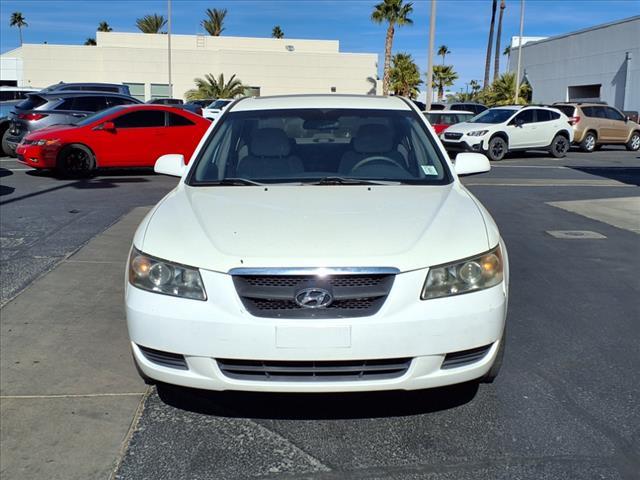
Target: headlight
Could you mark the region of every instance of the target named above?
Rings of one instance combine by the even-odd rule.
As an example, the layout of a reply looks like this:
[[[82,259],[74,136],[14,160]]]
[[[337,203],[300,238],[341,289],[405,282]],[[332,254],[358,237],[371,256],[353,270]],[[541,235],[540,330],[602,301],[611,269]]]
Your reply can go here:
[[[59,139],[42,139],[35,141],[35,145],[40,146],[51,145],[55,145],[59,143]]]
[[[495,286],[503,281],[503,262],[500,248],[499,246],[479,256],[440,266],[430,268],[421,295],[422,300],[461,294],[484,289]]]
[[[199,300],[206,300],[206,294],[200,274],[198,269],[165,261],[148,256],[138,251],[134,247],[130,257],[128,270],[129,282],[133,285],[144,290],[174,296]]]
[[[467,134],[469,136],[482,136],[489,132],[487,131],[489,130],[479,130],[477,131],[468,132]]]

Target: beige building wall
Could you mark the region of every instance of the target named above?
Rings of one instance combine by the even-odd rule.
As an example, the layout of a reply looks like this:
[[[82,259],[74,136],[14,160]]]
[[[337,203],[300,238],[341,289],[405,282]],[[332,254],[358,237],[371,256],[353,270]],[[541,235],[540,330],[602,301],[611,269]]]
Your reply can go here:
[[[372,90],[377,71],[377,54],[340,53],[338,41],[205,36],[187,35],[172,35],[172,67],[173,97],[182,98],[187,90],[194,88],[193,79],[211,73],[216,76],[223,72],[228,79],[234,72],[245,85],[260,88],[260,95],[300,93],[331,93],[334,86],[336,93],[365,94]],[[97,32],[97,46],[28,44],[4,54],[2,58],[21,58],[23,67],[23,85],[42,87],[61,81],[78,82],[145,83],[145,98],[151,98],[151,84],[168,84],[167,51],[167,35],[134,33]]]

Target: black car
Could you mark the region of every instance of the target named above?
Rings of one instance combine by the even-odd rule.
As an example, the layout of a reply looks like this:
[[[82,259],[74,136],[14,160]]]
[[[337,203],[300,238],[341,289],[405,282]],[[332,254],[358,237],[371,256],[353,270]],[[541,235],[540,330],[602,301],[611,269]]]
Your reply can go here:
[[[54,125],[67,124],[72,124],[94,113],[114,106],[132,104],[139,104],[143,102],[129,96],[111,93],[70,91],[58,92],[40,92],[29,94],[26,99],[16,104],[8,114],[9,126],[2,136],[2,144],[6,154],[15,156],[15,149],[25,135],[37,130]]]

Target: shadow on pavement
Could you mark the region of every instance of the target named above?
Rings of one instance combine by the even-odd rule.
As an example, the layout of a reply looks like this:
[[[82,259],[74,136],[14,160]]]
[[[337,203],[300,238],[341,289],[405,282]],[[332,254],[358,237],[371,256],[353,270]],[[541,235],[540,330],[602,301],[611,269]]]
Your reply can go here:
[[[243,392],[215,392],[161,384],[156,385],[158,396],[166,404],[179,409],[207,415],[240,418],[282,419],[299,420],[348,419],[390,417],[417,415],[455,408],[472,401],[478,390],[478,382],[471,382],[462,384],[426,390],[410,391],[389,391],[381,392],[290,394]]]
[[[58,184],[52,187],[15,197],[0,203],[0,205],[4,205],[18,201],[48,193],[65,188],[88,189],[94,189],[117,188],[119,183],[138,183],[149,182],[149,180],[145,178],[128,177],[124,178],[110,178],[86,178],[73,181],[66,181],[67,183]],[[26,173],[38,176],[46,176],[42,173],[35,174],[31,172]],[[59,182],[64,180],[58,179]]]
[[[568,166],[567,168],[580,171],[587,174],[599,176],[611,179],[623,183],[633,185],[640,186],[640,167],[601,167],[579,166]]]
[[[16,188],[4,185],[0,185],[0,196],[11,194],[15,189]],[[0,178],[3,178],[9,176],[13,174],[14,173],[9,170],[4,168],[0,168]]]

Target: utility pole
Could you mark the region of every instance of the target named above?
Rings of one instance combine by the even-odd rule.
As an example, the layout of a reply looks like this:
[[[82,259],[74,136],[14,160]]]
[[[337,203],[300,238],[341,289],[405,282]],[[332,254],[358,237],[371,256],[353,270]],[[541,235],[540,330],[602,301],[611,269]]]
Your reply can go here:
[[[524,0],[521,0],[520,17],[520,29],[518,45],[518,55],[516,76],[515,93],[515,104],[517,105],[519,100],[520,78],[521,64],[522,50],[522,42],[524,22],[524,11],[525,7]]]
[[[167,0],[168,2],[168,62],[168,74],[169,96],[171,98],[173,98],[172,71],[171,68],[172,63],[171,56],[171,0]]]
[[[433,77],[433,58],[435,38],[435,30],[436,8],[436,0],[431,0],[430,26],[429,29],[429,40],[428,63],[426,89],[426,106],[427,110],[430,110],[432,101],[433,93],[432,83]]]

